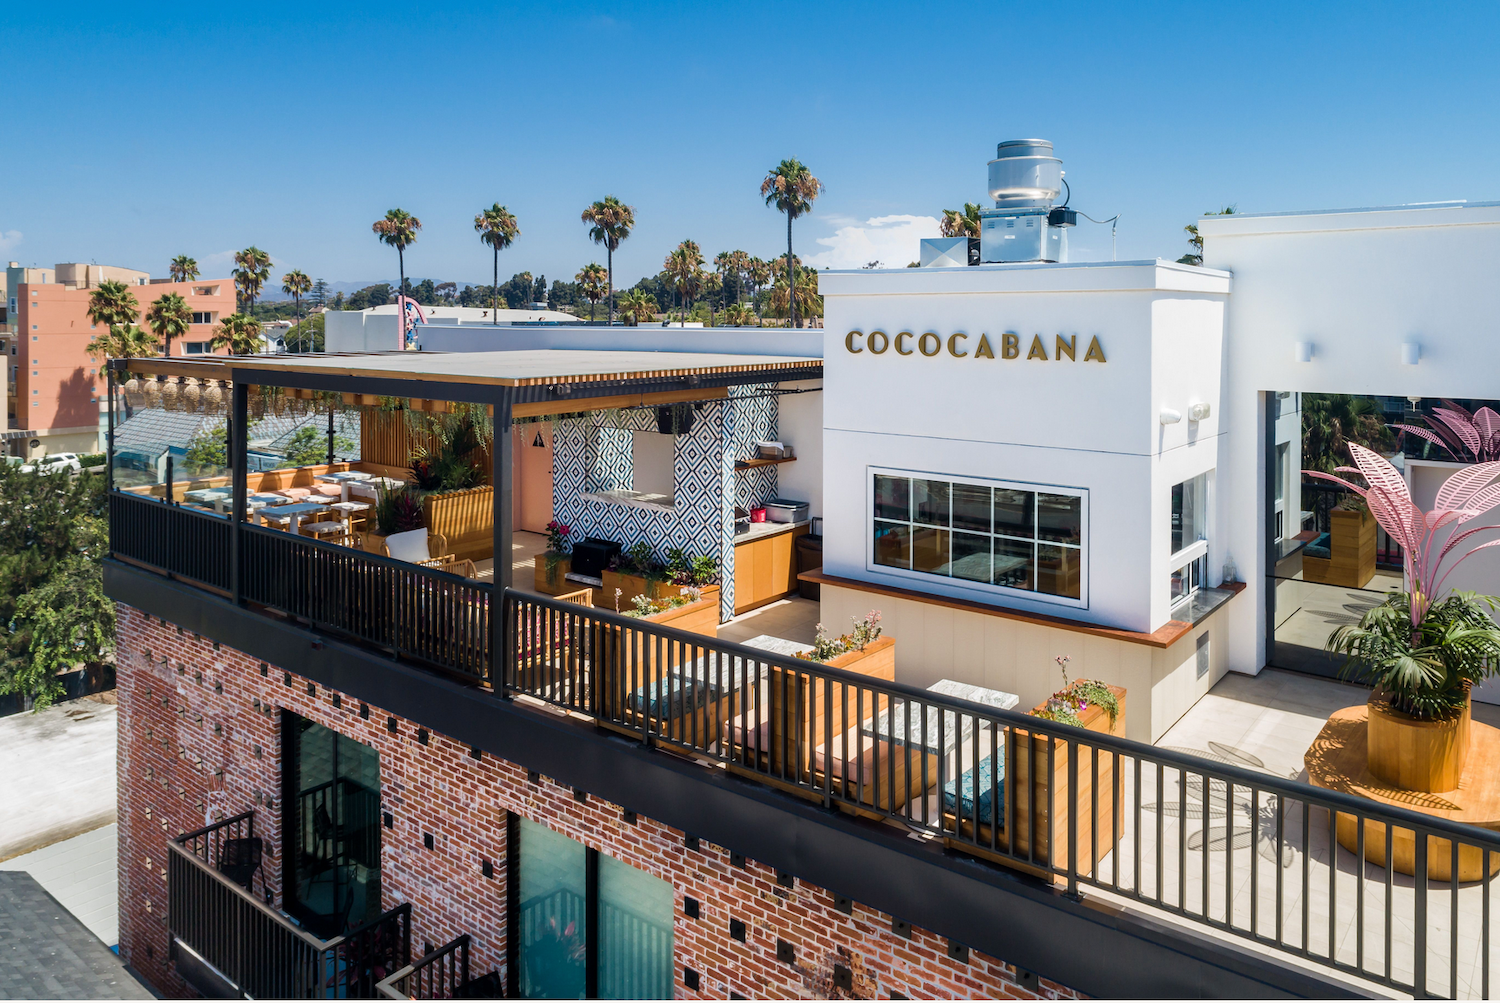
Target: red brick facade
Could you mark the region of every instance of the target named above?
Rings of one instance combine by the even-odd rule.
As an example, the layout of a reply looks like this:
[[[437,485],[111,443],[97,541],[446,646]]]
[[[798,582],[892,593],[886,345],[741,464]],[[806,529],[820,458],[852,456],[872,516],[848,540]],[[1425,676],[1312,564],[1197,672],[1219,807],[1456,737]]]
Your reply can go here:
[[[379,750],[383,809],[393,814],[393,828],[382,831],[382,893],[386,907],[411,902],[413,953],[469,932],[473,938],[472,973],[505,969],[507,813],[532,820],[673,884],[676,901],[674,937],[675,995],[680,998],[770,997],[805,998],[1038,998],[1021,986],[1011,965],[975,952],[965,962],[949,958],[947,940],[914,928],[909,939],[891,932],[891,917],[854,903],[851,915],[838,910],[833,894],[799,881],[783,888],[772,869],[753,861],[734,867],[728,850],[708,844],[689,851],[680,832],[645,818],[627,824],[620,807],[591,796],[581,803],[571,790],[547,781],[529,783],[525,767],[484,755],[399,717],[390,731],[391,712],[360,703],[121,605],[118,634],[120,730],[119,763],[121,954],[169,997],[190,993],[167,961],[165,845],[170,837],[253,807],[257,834],[266,840],[269,885],[281,888],[280,709],[287,709]],[[852,970],[853,991],[834,987],[834,965]],[[1071,999],[1073,991],[1043,981],[1039,996]],[[796,948],[795,964],[777,961],[778,938]],[[744,943],[729,936],[730,918],[746,923]],[[700,902],[699,918],[687,918],[682,909],[685,896]],[[698,990],[686,988],[684,969],[698,973]],[[483,861],[492,862],[493,878],[483,877]]]

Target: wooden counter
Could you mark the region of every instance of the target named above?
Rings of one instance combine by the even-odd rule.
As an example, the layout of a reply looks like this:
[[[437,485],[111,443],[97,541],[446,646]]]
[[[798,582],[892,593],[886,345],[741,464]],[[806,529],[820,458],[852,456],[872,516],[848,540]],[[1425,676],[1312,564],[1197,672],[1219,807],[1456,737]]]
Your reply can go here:
[[[809,532],[809,523],[777,524],[781,529],[766,529],[767,524],[753,524],[751,529],[736,538],[734,556],[735,614],[740,613],[785,597],[797,591],[797,567],[795,539]]]

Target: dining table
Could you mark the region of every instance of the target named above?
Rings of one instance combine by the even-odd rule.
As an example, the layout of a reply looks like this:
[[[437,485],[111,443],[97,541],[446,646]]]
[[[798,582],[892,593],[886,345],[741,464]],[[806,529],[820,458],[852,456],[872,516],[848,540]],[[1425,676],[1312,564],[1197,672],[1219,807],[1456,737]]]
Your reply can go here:
[[[301,521],[303,517],[312,513],[324,511],[326,507],[325,503],[312,502],[299,502],[291,504],[264,507],[259,513],[262,523],[269,520],[280,521],[284,518],[288,524],[287,530],[295,536]]]

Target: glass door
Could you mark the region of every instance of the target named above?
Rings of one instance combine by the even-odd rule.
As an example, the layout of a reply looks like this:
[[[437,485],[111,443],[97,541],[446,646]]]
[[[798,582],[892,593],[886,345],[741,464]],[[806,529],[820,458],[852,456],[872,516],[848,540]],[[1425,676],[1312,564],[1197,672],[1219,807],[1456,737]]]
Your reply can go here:
[[[527,820],[517,818],[511,845],[518,854],[512,888],[512,914],[520,934],[513,942],[517,994],[525,999],[669,999],[673,996],[672,929],[674,894],[670,884]]]
[[[380,777],[377,751],[290,712],[283,714],[287,878],[284,896],[287,911],[320,937],[334,937],[381,913],[380,872]]]

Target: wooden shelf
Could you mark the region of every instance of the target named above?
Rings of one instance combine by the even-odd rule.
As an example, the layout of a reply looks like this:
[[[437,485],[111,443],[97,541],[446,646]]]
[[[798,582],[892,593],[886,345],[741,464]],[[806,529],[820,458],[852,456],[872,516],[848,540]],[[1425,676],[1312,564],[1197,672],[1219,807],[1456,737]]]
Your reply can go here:
[[[735,469],[747,469],[772,465],[776,465],[795,461],[797,457],[788,457],[779,459],[757,458],[745,460],[735,460]]]

